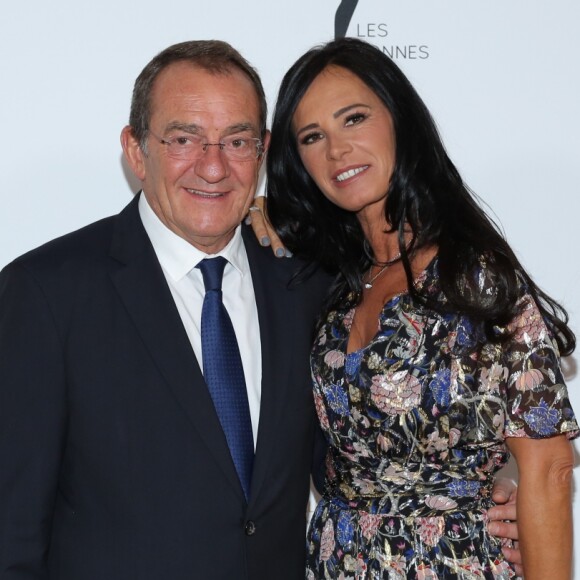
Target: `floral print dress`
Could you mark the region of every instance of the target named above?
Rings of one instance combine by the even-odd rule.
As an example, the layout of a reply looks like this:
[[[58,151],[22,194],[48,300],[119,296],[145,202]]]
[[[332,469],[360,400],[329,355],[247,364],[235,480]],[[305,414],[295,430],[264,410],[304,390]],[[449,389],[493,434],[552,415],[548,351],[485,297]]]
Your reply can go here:
[[[389,299],[380,315],[378,332],[367,347],[346,355],[354,309],[330,312],[319,333],[311,354],[316,410],[329,444],[326,491],[311,520],[307,540],[307,579],[373,580],[498,579],[515,578],[515,573],[502,555],[500,542],[485,531],[494,473],[509,460],[505,437],[543,438],[563,433],[576,437],[578,428],[559,367],[557,349],[532,298],[522,289],[519,315],[502,331],[511,333],[508,342],[501,345],[476,340],[476,330],[467,317],[455,314],[441,314],[415,303],[407,293]],[[439,296],[436,257],[415,283],[419,291]],[[489,295],[494,291],[483,266],[478,280],[480,288]]]

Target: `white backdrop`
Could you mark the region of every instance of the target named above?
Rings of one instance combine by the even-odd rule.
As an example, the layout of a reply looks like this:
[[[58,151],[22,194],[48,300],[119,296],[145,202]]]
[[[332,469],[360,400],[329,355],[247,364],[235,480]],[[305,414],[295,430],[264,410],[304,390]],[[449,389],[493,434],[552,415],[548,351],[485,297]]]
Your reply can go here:
[[[334,37],[338,0],[295,0],[277,3],[257,0],[198,2],[116,1],[34,0],[4,5],[0,26],[0,76],[2,89],[0,157],[0,266],[42,242],[120,210],[130,199],[134,187],[122,163],[118,134],[127,120],[133,81],[148,60],[167,45],[193,38],[218,38],[231,42],[260,70],[271,104],[283,72],[307,47]],[[580,165],[580,115],[578,106],[580,47],[577,35],[580,5],[576,0],[362,0],[342,3],[344,11],[354,8],[347,35],[363,37],[394,56],[416,86],[436,118],[449,151],[469,185],[491,206],[521,259],[539,283],[569,309],[573,327],[580,335],[580,266],[571,249],[580,247],[578,169]],[[564,361],[573,403],[580,414],[580,380],[576,375],[577,355]],[[575,580],[580,580],[580,536],[577,532]],[[580,500],[575,500],[575,520],[580,523]],[[341,13],[340,23],[346,26],[349,14]]]

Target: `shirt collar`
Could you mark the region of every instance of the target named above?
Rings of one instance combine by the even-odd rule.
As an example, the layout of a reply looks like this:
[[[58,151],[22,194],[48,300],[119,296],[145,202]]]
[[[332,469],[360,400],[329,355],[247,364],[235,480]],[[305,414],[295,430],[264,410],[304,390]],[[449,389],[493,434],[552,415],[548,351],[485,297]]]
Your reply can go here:
[[[163,269],[173,280],[177,281],[185,276],[202,260],[208,257],[223,256],[243,277],[245,273],[249,273],[249,267],[241,234],[241,225],[237,227],[231,240],[221,251],[215,254],[206,254],[169,229],[159,218],[151,208],[144,194],[141,193],[138,206],[141,219],[147,234],[150,239],[159,261]]]

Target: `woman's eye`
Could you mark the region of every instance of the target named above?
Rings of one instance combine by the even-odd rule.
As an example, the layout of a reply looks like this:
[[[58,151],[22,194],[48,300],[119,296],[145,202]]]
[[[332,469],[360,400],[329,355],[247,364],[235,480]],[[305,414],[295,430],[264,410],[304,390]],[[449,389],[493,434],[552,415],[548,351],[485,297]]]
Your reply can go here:
[[[322,139],[322,135],[319,133],[312,133],[305,135],[301,140],[301,144],[305,145],[312,144]]]
[[[368,115],[366,115],[362,113],[357,113],[349,115],[346,119],[345,124],[346,126],[358,124],[365,120],[367,116]]]

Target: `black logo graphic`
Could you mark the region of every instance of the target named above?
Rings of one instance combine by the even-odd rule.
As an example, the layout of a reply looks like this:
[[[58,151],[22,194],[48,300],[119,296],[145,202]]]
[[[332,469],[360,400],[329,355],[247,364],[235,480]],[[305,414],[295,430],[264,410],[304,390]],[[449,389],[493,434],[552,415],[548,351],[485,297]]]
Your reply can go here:
[[[341,38],[345,37],[351,20],[359,0],[342,0],[335,14],[335,38]]]

